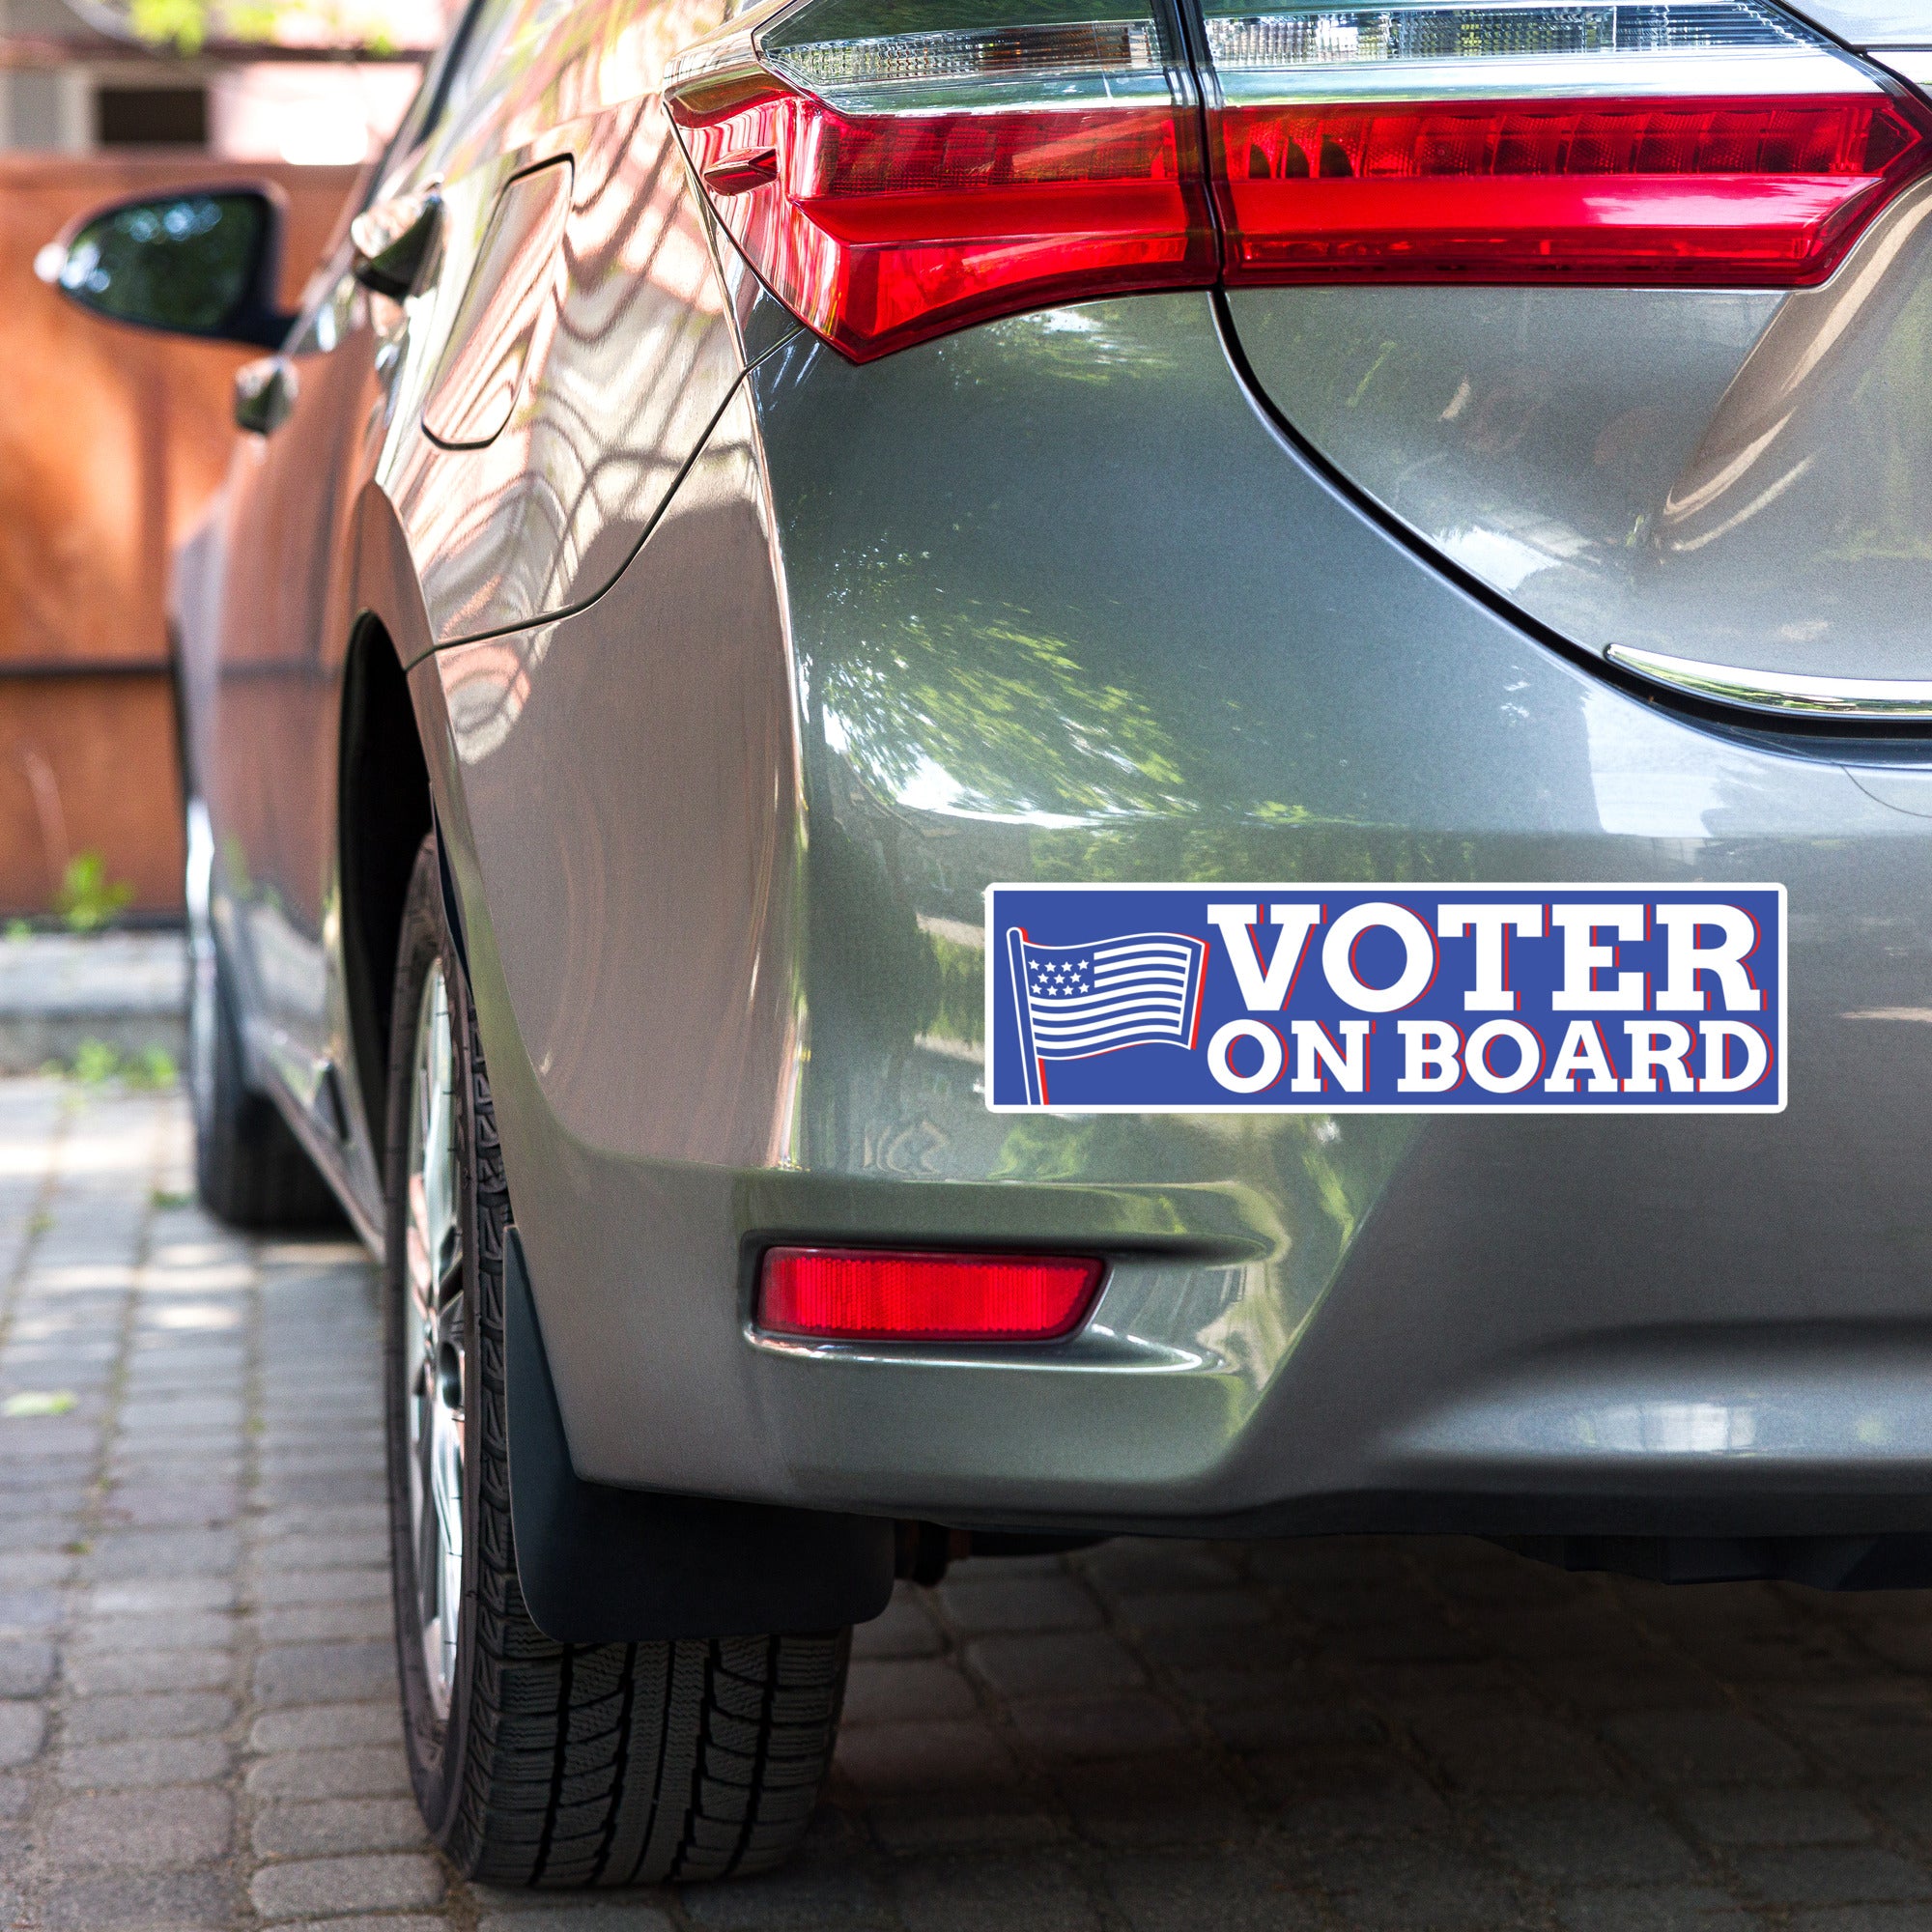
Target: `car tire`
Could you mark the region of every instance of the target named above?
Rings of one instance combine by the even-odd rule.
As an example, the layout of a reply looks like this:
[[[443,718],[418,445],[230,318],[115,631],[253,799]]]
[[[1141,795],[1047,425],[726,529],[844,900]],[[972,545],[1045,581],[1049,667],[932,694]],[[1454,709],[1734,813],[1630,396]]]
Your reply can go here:
[[[489,1086],[460,957],[446,930],[435,836],[421,847],[409,891],[395,975],[386,1139],[385,1352],[395,1616],[408,1754],[416,1799],[433,1837],[463,1875],[501,1886],[610,1886],[753,1873],[781,1863],[804,1836],[834,1745],[849,1651],[849,1633],[582,1645],[552,1642],[531,1621],[519,1583],[509,1496],[505,1390],[503,1257],[510,1208]]]
[[[195,1136],[195,1179],[200,1200],[215,1217],[241,1230],[305,1229],[338,1223],[342,1213],[324,1179],[270,1099],[248,1086],[234,990],[213,937],[207,902],[213,840],[199,804],[190,808],[188,891],[190,951],[187,1076]]]

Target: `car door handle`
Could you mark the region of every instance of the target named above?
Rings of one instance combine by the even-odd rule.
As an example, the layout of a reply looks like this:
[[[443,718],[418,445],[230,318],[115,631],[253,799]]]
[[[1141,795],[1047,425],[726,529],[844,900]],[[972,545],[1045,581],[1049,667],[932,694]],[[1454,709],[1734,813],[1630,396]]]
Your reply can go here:
[[[353,276],[363,287],[400,302],[417,290],[440,234],[442,205],[439,191],[433,186],[421,192],[380,201],[354,218],[350,228]]]

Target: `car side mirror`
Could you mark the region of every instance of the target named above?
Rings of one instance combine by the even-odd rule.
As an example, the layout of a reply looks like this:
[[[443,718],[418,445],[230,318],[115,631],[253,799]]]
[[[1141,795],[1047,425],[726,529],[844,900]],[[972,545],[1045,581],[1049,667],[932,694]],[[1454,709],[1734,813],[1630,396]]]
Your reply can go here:
[[[237,372],[234,386],[233,416],[237,427],[245,433],[269,436],[287,418],[295,402],[298,378],[290,362],[279,355],[249,361]]]
[[[41,279],[84,308],[109,320],[179,335],[268,347],[278,347],[294,319],[275,304],[284,226],[279,197],[257,187],[192,188],[111,205],[83,216],[40,252],[34,267]]]

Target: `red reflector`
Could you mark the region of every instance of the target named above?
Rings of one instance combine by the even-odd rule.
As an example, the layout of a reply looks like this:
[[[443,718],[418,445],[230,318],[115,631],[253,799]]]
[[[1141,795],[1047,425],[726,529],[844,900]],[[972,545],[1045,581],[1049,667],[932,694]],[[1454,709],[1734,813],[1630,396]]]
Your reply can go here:
[[[1072,1332],[1088,1312],[1103,1269],[1097,1259],[776,1248],[764,1257],[756,1323],[771,1333],[831,1339],[885,1341],[1005,1341],[1055,1339]]]
[[[1889,189],[1926,164],[1926,135],[1889,96],[1474,101],[1228,107],[1215,116],[1215,189],[1226,231],[1228,282],[1464,279],[1793,286],[1823,280]]]
[[[1094,295],[1212,285],[1219,266],[1193,116],[1162,106],[847,116],[777,81],[749,102],[694,86],[668,99],[701,178],[730,165],[716,211],[765,282],[809,327],[861,361],[979,321]],[[734,165],[737,156],[769,151],[777,158],[772,177],[761,184]]]

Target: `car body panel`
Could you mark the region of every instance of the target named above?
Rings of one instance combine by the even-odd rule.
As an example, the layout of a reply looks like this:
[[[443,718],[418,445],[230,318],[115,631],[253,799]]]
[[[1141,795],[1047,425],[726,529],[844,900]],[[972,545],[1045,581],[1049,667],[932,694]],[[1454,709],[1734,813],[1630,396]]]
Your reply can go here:
[[[576,167],[553,289],[548,288],[508,425],[480,448],[448,448],[412,432],[407,420],[383,478],[412,543],[435,633],[440,642],[514,628],[595,598],[622,568],[744,369],[737,306],[715,263],[685,168],[659,101],[649,98],[614,106],[547,135],[528,157],[569,154]],[[469,192],[452,225],[466,229],[490,218],[497,200]],[[469,246],[455,249],[444,272],[452,282]],[[446,291],[438,298],[438,327],[450,303]],[[513,184],[538,179],[518,169]],[[423,377],[432,390],[440,371]]]
[[[501,49],[481,83],[456,90],[461,110],[368,192],[395,196],[438,185],[444,207],[441,251],[422,292],[400,304],[365,295],[349,280],[346,232],[314,276],[287,355],[296,377],[294,411],[271,435],[240,438],[230,478],[172,598],[185,686],[198,696],[196,774],[218,837],[211,909],[242,988],[251,1072],[271,1089],[365,1229],[380,1225],[381,1181],[374,1153],[382,1103],[359,1066],[341,948],[336,734],[349,644],[366,619],[382,625],[405,665],[432,646],[449,585],[523,615],[578,569],[613,574],[744,367],[741,342],[766,347],[795,327],[741,272],[721,275],[650,88],[668,20],[659,13],[643,36],[626,9],[569,10],[521,1],[494,14],[497,40],[522,41],[521,57]],[[437,451],[419,418],[500,184],[523,164],[574,156],[577,186],[565,257],[574,269],[557,315],[564,340],[523,396],[548,469],[505,469],[477,526],[478,451]],[[435,524],[438,487],[461,526],[468,545]]]
[[[1921,0],[1797,0],[1788,10],[1854,48],[1932,45],[1932,9]]]
[[[1828,678],[1932,679],[1932,642],[1921,615],[1932,600],[1932,555],[1917,507],[1932,497],[1932,410],[1927,410],[1925,342],[1932,302],[1932,182],[1903,194],[1824,286],[1789,293],[1655,290],[1393,288],[1234,290],[1228,307],[1255,378],[1288,421],[1349,478],[1444,554],[1539,622],[1593,653],[1616,644],[1739,669]]]
[[[1932,1056],[1921,989],[1931,862],[1921,822],[1879,794],[1925,777],[1709,729],[1612,690],[1454,586],[1339,494],[1254,408],[1223,348],[1208,298],[1145,298],[1012,319],[858,369],[803,341],[766,360],[630,567],[586,611],[530,633],[438,651],[412,685],[444,753],[436,768],[519,1219],[574,1459],[595,1480],[981,1521],[1613,1529],[1752,1519],[1754,1529],[1918,1525],[1931,1468],[1906,1369],[1925,1349],[1931,1226],[1918,1208],[1910,1121]],[[989,1117],[982,1103],[972,1004],[949,1001],[989,878],[1782,878],[1791,890],[1791,1110],[1754,1122]],[[1074,1343],[980,1351],[774,1345],[747,1332],[748,1259],[769,1238],[1090,1244],[1111,1261],[1095,1320]],[[945,443],[943,468],[884,427],[905,420]]]
[[[340,341],[324,616],[282,621],[245,678],[210,612],[262,588],[274,555],[245,476],[296,462],[244,444],[225,519],[184,579],[184,653],[220,845],[214,906],[272,1087],[368,1233],[379,1225],[376,1067],[354,1044],[333,838],[344,657],[377,626],[408,673],[545,1346],[577,1472],[594,1482],[956,1521],[1103,1528],[1459,1528],[1527,1533],[1842,1534],[1926,1526],[1932,1447],[1918,1393],[1932,1334],[1918,1125],[1932,1065],[1932,753],[1924,740],[1781,735],[1651,704],[1542,636],[1670,589],[1671,571],[1610,541],[1692,476],[1718,480],[1699,535],[1769,417],[1812,467],[1694,553],[1755,557],[1701,612],[1775,647],[1757,613],[1808,596],[1827,534],[1775,519],[1857,487],[1855,442],[1833,443],[1833,408],[1878,434],[1882,402],[1853,364],[1910,365],[1920,194],[1824,289],[1803,297],[1381,291],[1139,296],[1022,314],[855,367],[792,325],[706,215],[656,101],[664,60],[719,11],[511,0],[491,16],[496,54],[449,125],[383,183],[444,195],[443,257],[419,294],[365,307]],[[1780,880],[1789,891],[1790,1108],[1773,1118],[993,1117],[983,1104],[981,892],[990,880]],[[758,1254],[775,1240],[1065,1248],[1108,1261],[1094,1318],[1067,1342],[976,1350],[778,1342],[750,1321]],[[421,417],[503,184],[566,156],[574,171],[556,290],[507,426],[479,449],[438,449]],[[1452,516],[1513,535],[1560,515],[1597,547],[1475,595]],[[267,727],[225,694],[250,681],[297,694]],[[1450,407],[1464,377],[1492,392],[1487,443]],[[347,1098],[335,1136],[316,1107],[331,1069]],[[1868,551],[1840,594],[1879,608]],[[268,988],[281,946],[300,995]]]
[[[321,1085],[330,1061],[331,1004],[326,952],[335,838],[335,727],[340,710],[340,675],[353,617],[346,568],[347,533],[372,451],[367,444],[377,343],[367,298],[348,276],[346,248],[340,248],[314,282],[284,356],[295,396],[290,412],[271,435],[240,437],[223,497],[222,573],[198,624],[184,627],[185,658],[204,654],[209,668],[198,681],[213,716],[201,732],[197,774],[217,834],[216,895],[230,927],[231,955],[245,991],[244,1036],[253,1060],[270,1065],[305,1113],[331,1106]]]
[[[733,1167],[779,1161],[791,1138],[786,1094],[797,1052],[795,999],[800,824],[790,667],[755,484],[748,405],[741,396],[728,409],[647,547],[662,601],[605,600],[554,626],[439,651],[434,661],[461,771],[468,820],[479,830],[498,949],[528,1051],[564,1116],[583,1138]],[[643,1029],[671,985],[681,990],[647,1057],[611,1053],[604,1022],[618,1009]],[[614,791],[627,801],[614,815],[600,801]],[[691,634],[698,611],[708,618],[699,642]]]
[[[530,363],[541,356],[555,327],[562,295],[560,247],[573,179],[573,161],[567,155],[515,175],[498,193],[424,402],[421,426],[429,439],[448,449],[483,448],[502,433],[522,396]]]

